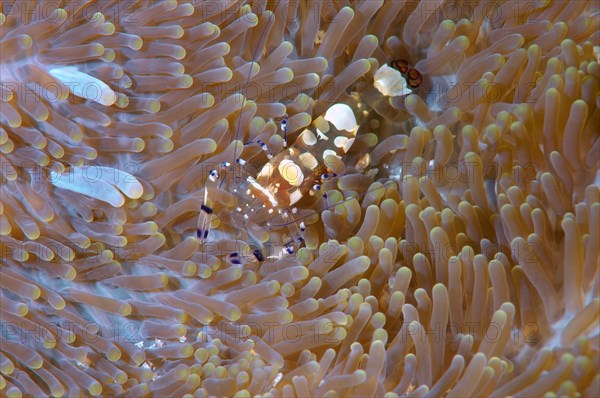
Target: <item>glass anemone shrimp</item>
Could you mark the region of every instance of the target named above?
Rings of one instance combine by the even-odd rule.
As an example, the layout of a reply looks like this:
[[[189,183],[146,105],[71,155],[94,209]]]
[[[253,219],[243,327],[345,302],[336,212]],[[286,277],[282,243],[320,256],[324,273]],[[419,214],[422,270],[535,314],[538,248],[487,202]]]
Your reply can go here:
[[[238,156],[233,163],[225,162],[209,172],[208,181],[234,194],[235,210],[229,214],[237,236],[242,230],[247,236],[255,258],[259,261],[264,261],[264,243],[268,238],[269,231],[286,227],[289,231],[275,250],[280,250],[275,256],[293,253],[303,242],[302,234],[305,228],[303,217],[299,217],[294,205],[307,195],[316,196],[321,189],[321,182],[335,178],[343,171],[332,169],[331,157],[342,159],[352,145],[360,128],[369,118],[370,110],[383,115],[388,112],[381,106],[387,102],[386,97],[404,96],[411,93],[404,75],[396,69],[384,64],[374,75],[374,81],[358,94],[358,103],[350,95],[345,103],[335,103],[325,113],[314,120],[310,127],[302,131],[291,146],[287,147],[287,115],[282,118],[280,127],[283,138],[283,150],[275,155],[271,154],[266,143],[259,141],[253,142],[260,146],[269,159],[258,173],[251,173],[246,160]],[[197,223],[197,236],[202,244],[209,238],[214,210],[210,207],[209,188],[205,186],[204,195]]]
[[[208,181],[234,194],[236,206],[230,216],[237,233],[243,231],[248,235],[254,255],[259,262],[264,260],[263,243],[268,237],[266,233],[276,227],[287,226],[289,230],[280,246],[282,253],[293,253],[303,240],[301,234],[305,229],[304,221],[295,219],[298,210],[293,206],[308,194],[315,196],[320,190],[320,182],[337,177],[337,173],[326,165],[326,158],[330,156],[341,158],[350,149],[358,131],[357,115],[348,104],[338,103],[330,107],[325,114],[316,118],[310,127],[302,131],[291,146],[287,147],[287,116],[282,119],[280,128],[284,139],[284,149],[275,155],[271,155],[265,143],[257,142],[267,154],[268,161],[256,175],[247,171],[247,162],[239,156],[233,164],[226,162],[209,172]],[[201,243],[206,242],[210,234],[213,209],[210,205],[208,186],[204,192],[204,196],[197,223],[197,236]]]

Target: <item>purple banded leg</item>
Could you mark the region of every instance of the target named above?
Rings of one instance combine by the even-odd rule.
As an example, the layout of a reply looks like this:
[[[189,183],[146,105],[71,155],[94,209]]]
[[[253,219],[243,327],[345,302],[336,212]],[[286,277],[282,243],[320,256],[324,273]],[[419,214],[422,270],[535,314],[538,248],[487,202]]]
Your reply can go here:
[[[287,148],[287,118],[288,120],[287,114],[285,114],[281,122],[281,128],[283,135],[283,148]]]
[[[213,209],[208,206],[208,186],[205,186],[203,202],[201,206],[197,222],[197,229],[196,233],[200,243],[204,243],[209,235],[211,222],[211,217],[213,213]],[[219,179],[219,175],[216,169],[209,172],[209,179],[213,184]]]
[[[202,203],[200,212],[197,223],[197,236],[200,242],[203,243],[205,242],[210,232],[211,216],[213,212],[213,209],[203,204]]]

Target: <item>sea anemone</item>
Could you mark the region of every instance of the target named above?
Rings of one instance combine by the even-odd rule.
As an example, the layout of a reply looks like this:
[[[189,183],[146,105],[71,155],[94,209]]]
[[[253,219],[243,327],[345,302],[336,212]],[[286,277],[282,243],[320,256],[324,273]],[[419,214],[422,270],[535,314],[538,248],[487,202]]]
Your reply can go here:
[[[0,14],[0,322],[0,391],[2,396],[307,397],[465,397],[600,396],[600,129],[600,9],[593,1],[528,1],[279,0],[149,1],[124,2],[3,2]],[[344,154],[315,154],[315,188],[303,188],[294,208],[245,217],[241,181],[258,175],[289,144],[328,139],[327,133],[343,130],[354,135],[333,137]],[[197,236],[197,219],[203,211],[208,233]],[[298,236],[292,255],[280,249]]]

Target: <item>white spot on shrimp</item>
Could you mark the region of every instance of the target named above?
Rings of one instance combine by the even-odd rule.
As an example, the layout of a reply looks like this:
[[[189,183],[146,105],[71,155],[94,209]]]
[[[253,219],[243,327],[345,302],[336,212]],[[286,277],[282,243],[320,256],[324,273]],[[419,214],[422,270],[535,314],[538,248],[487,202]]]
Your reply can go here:
[[[302,171],[298,165],[292,161],[288,159],[283,159],[278,166],[278,170],[280,174],[290,185],[295,186],[300,186],[304,180],[304,176]]]
[[[302,137],[302,141],[307,145],[311,146],[316,144],[317,143],[317,139],[313,132],[307,129],[305,130],[304,130],[301,137]]]
[[[343,148],[345,154],[346,153],[347,153],[353,144],[355,140],[355,138],[350,138],[346,143]]]
[[[317,128],[316,131],[317,129],[317,134],[319,138],[319,139],[324,140],[329,140],[329,139],[321,130]]]
[[[332,155],[330,156],[335,156],[341,159],[341,158],[335,151],[328,149],[323,152],[323,158],[327,158],[325,157]]]
[[[374,76],[374,87],[378,89],[384,96],[393,96],[391,97],[407,95],[413,92],[408,87],[405,79],[399,71],[386,65],[382,65],[376,72]]]
[[[307,152],[300,155],[299,158],[303,165],[312,170],[316,169],[317,168],[319,164],[317,160],[311,153]]]
[[[343,136],[339,136],[334,139],[334,143],[336,147],[341,148],[345,146],[349,139]]]
[[[301,191],[297,189],[298,190],[294,190],[291,194],[290,192],[290,204],[294,204],[299,201],[302,197],[303,196]]]
[[[339,130],[343,130],[351,132],[358,127],[354,113],[348,105],[339,103],[330,107],[325,114],[324,119],[331,123]]]

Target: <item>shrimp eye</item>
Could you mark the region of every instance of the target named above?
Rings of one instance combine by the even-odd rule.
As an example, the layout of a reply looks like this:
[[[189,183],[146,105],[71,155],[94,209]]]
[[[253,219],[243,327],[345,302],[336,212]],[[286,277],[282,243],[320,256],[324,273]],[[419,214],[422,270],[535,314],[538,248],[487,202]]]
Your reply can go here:
[[[213,182],[215,182],[219,177],[219,175],[217,171],[213,169],[213,170],[210,171],[209,175],[209,179]]]
[[[403,59],[399,59],[391,62],[390,62],[389,66],[400,71],[402,74],[406,74],[409,70],[409,66],[408,61],[407,61]]]
[[[423,80],[422,75],[415,69],[411,69],[408,74],[408,85],[412,88],[416,88],[420,86]]]
[[[408,77],[411,79],[415,80],[420,78],[421,76],[419,72],[415,69],[410,69],[408,72]]]
[[[412,88],[417,88],[421,85],[422,81],[422,79],[420,78],[417,80],[410,80],[408,81],[408,85]]]

